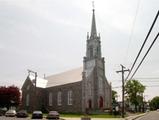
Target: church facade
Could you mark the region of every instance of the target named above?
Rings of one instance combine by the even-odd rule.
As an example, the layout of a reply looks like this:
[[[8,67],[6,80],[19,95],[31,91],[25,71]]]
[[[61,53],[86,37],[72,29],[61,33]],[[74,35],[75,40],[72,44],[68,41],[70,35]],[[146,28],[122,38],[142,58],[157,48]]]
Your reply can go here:
[[[50,76],[44,78],[40,78],[29,74],[26,79],[22,87],[22,103],[21,107],[29,111],[38,110],[46,111],[55,110],[60,112],[77,113],[83,113],[87,111],[88,109],[91,113],[92,112],[100,110],[111,109],[112,92],[111,86],[108,82],[105,75],[105,61],[103,56],[102,58],[100,36],[98,35],[97,34],[95,18],[95,11],[93,8],[92,20],[91,33],[87,35],[87,42],[86,55],[83,59],[83,67],[75,69],[58,74]]]

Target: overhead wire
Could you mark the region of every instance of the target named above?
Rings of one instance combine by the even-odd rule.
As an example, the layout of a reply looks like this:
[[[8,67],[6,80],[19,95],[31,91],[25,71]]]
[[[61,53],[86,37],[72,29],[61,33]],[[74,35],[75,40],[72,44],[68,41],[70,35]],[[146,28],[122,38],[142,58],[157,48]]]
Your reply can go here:
[[[132,38],[134,31],[136,21],[139,10],[140,6],[140,1],[142,0],[138,0],[137,2],[137,6],[135,14],[133,21],[131,31],[130,29],[130,33],[128,45],[126,52],[125,58],[123,59],[125,59],[124,62],[125,63],[127,58],[130,45],[130,44],[132,40]]]
[[[139,64],[130,78],[131,80],[133,77],[134,76],[141,65],[149,52],[156,41],[159,35],[159,31],[158,33],[153,41],[150,46],[146,53]]]
[[[154,24],[155,24],[157,19],[159,15],[159,11],[158,11],[152,24],[145,39],[138,53],[132,66],[125,80],[127,80],[131,73],[133,68],[134,68],[135,65],[142,51],[144,46],[145,46],[145,42],[146,43],[149,36],[154,26]],[[135,71],[135,73],[136,73],[136,72]]]
[[[147,87],[159,87],[159,85],[152,85],[150,86],[144,86]]]
[[[159,77],[137,77],[133,79],[157,79],[158,81]]]

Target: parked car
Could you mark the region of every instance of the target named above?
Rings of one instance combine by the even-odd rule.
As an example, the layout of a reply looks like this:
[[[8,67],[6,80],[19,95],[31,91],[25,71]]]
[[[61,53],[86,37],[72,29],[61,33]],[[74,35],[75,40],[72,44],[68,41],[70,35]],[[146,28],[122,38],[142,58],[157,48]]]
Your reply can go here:
[[[16,111],[14,110],[8,110],[5,114],[6,117],[15,117],[16,115]]]
[[[19,118],[29,117],[28,116],[28,114],[26,110],[21,110],[17,112],[16,116]]]
[[[47,116],[46,118],[49,119],[59,119],[59,115],[60,116],[58,112],[56,111],[50,111]]]
[[[146,112],[150,112],[150,110],[148,109],[146,109]]]
[[[5,108],[0,108],[0,116],[6,115],[5,114],[7,110],[7,108],[3,107]]]
[[[43,113],[40,111],[34,111],[32,114],[32,119],[42,119],[43,117]]]

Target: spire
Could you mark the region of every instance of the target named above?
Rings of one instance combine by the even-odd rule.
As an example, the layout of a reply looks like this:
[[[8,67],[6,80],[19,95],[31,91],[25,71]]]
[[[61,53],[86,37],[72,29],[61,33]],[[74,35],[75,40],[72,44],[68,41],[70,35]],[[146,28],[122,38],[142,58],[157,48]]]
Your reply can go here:
[[[93,10],[92,20],[91,33],[91,37],[93,37],[97,36],[96,24],[95,19],[95,14],[94,3],[93,5],[93,9],[92,12]]]

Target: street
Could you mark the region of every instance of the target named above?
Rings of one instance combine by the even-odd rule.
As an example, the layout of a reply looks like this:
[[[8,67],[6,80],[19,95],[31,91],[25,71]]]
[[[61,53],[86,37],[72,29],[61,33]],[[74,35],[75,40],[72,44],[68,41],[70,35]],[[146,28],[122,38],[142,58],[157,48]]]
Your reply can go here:
[[[159,120],[159,112],[157,111],[152,111],[154,112],[150,112],[142,117],[141,117],[135,120]]]
[[[22,118],[10,117],[0,116],[0,120],[31,120],[31,119],[30,117],[26,118]],[[125,120],[122,118],[93,118],[90,120]],[[59,120],[81,120],[81,118],[62,118]],[[44,120],[46,120],[46,118],[41,119]],[[36,119],[32,119],[33,120],[38,120]],[[41,120],[40,118],[39,120]]]

